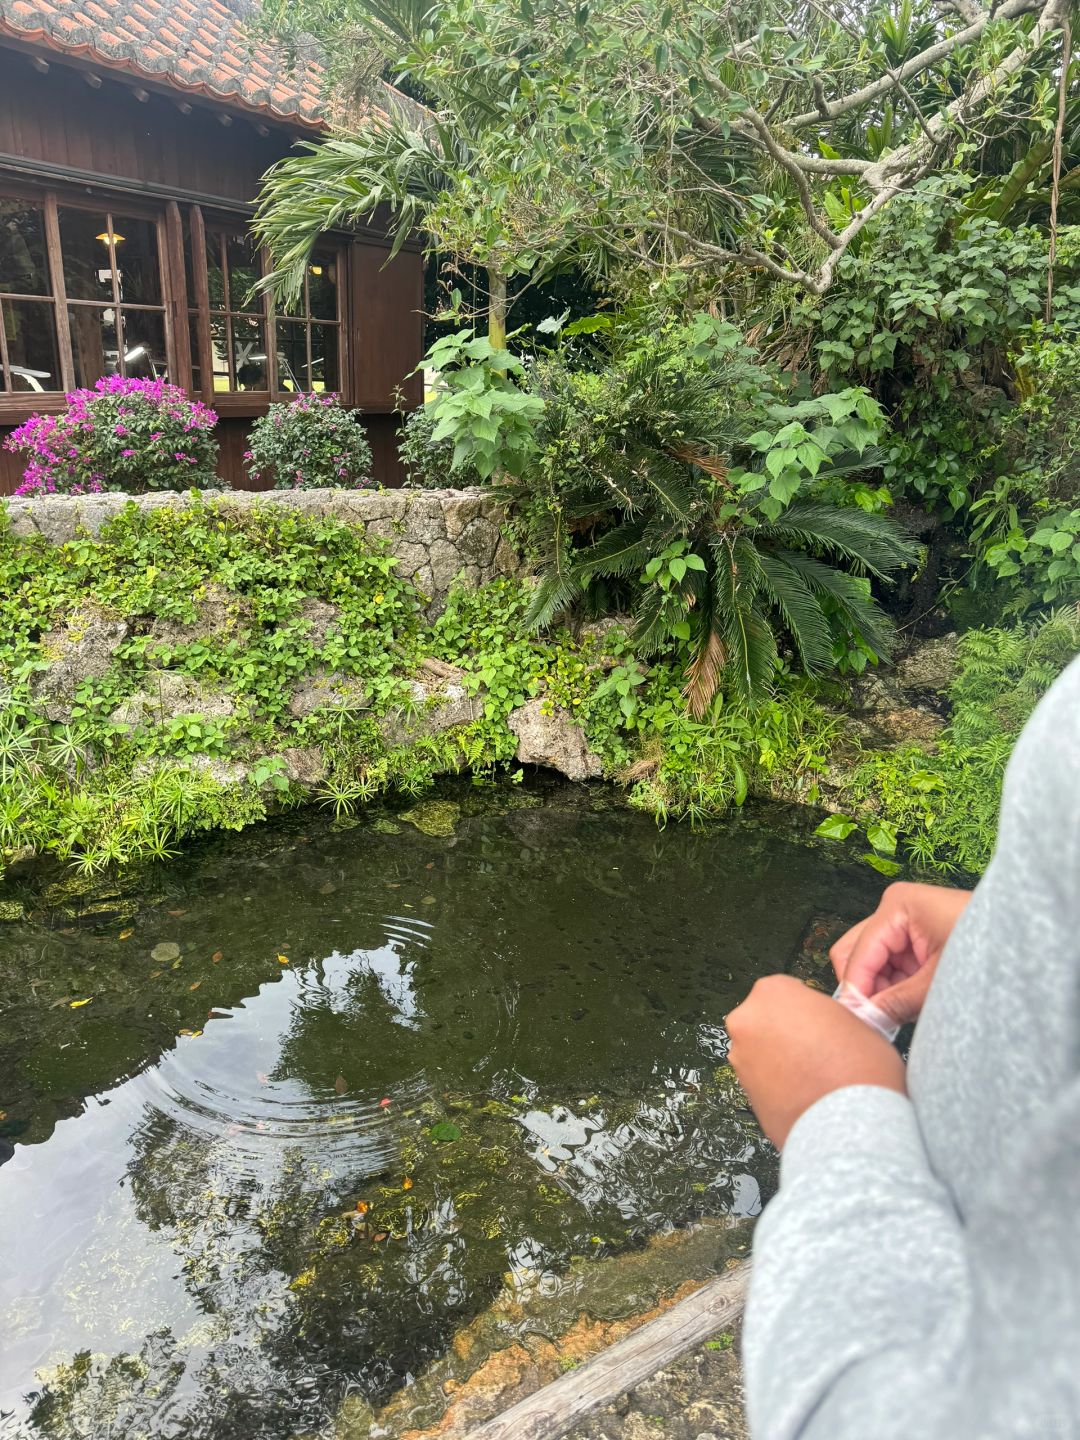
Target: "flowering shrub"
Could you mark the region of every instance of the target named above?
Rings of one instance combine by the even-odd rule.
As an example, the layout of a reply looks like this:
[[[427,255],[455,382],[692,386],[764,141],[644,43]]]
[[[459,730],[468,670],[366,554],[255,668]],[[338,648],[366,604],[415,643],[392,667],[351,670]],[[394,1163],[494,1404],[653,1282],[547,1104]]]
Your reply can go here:
[[[372,455],[358,412],[342,409],[337,396],[304,393],[287,403],[272,404],[267,414],[256,421],[251,430],[250,447],[244,457],[250,477],[255,478],[268,472],[273,473],[275,489],[354,488],[370,483]]]
[[[67,407],[60,415],[33,415],[5,440],[6,449],[29,452],[29,459],[17,495],[80,494],[108,491],[183,490],[213,486],[218,446],[212,434],[217,413],[165,381],[108,376],[99,380],[94,389],[79,389],[66,396]]]

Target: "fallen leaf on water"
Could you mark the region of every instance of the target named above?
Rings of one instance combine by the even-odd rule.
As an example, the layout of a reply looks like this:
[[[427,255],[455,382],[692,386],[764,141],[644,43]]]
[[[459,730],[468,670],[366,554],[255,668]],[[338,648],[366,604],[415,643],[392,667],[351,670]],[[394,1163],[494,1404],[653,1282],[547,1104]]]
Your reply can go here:
[[[213,963],[219,963],[223,957],[223,952],[220,950],[216,950],[211,957]]]
[[[179,917],[188,913],[186,909],[173,909],[166,912],[173,917]]]
[[[163,963],[175,960],[181,953],[181,946],[175,942],[170,941],[166,942],[160,942],[154,946],[150,952],[150,959]]]
[[[425,905],[430,905],[436,903],[436,897],[433,895],[429,895],[422,897],[422,903]]]
[[[198,989],[202,982],[200,981],[196,981],[189,986],[189,990],[193,991]]]
[[[84,999],[69,1001],[69,1008],[79,1008],[90,1003],[93,997],[91,997]]]
[[[180,1035],[194,1038],[202,1035],[203,1031],[200,1029],[188,1029],[184,1028],[179,1031]]]
[[[7,1119],[7,1112],[4,1110],[0,1110],[0,1122],[1,1122]]]
[[[121,931],[118,936],[118,939],[122,941],[131,937],[134,932],[133,928],[128,928]]]
[[[349,1087],[345,1077],[339,1074],[336,1078],[334,1084],[335,1091],[339,1094],[345,1093]]]
[[[461,1138],[461,1132],[458,1126],[450,1122],[443,1121],[432,1125],[429,1130],[432,1139],[442,1143],[453,1143]]]
[[[384,1098],[379,1101],[380,1108],[390,1107],[392,1101],[388,1098]]]
[[[425,870],[432,870],[436,867],[434,862],[428,862],[425,866]]]
[[[388,1237],[387,1232],[378,1232],[372,1236],[373,1243],[380,1243],[385,1241]]]
[[[405,1177],[402,1187],[403,1191],[410,1191],[413,1187],[413,1180],[409,1177]]]
[[[182,958],[173,962],[171,969],[175,970],[179,968],[183,964]]]
[[[321,887],[320,885],[319,893],[324,896],[334,893],[337,887],[332,881],[326,881]]]
[[[278,963],[282,965],[288,965],[290,962],[287,956],[278,953],[277,957]]]
[[[220,1019],[231,1018],[228,1012],[223,1012],[215,1010],[209,1010],[207,1017],[208,1020],[215,1019]]]
[[[161,969],[151,973],[149,978],[154,979],[159,978],[164,973]]]
[[[356,1212],[361,1215],[366,1215],[370,1209],[370,1204],[362,1200],[356,1201]]]
[[[387,888],[401,888],[400,882],[387,882]]]

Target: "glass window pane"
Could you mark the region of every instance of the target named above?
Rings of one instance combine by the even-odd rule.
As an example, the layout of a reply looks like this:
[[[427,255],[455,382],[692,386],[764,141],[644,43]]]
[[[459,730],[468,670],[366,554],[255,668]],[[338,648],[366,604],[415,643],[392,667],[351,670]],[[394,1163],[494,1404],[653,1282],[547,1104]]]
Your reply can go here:
[[[311,328],[311,368],[312,372],[311,389],[318,392],[336,392],[340,389],[338,354],[339,330],[335,327],[314,324]]]
[[[334,254],[316,251],[312,256],[309,266],[308,282],[311,316],[317,319],[337,320],[337,259]]]
[[[131,377],[146,379],[168,379],[168,370],[165,344],[164,315],[160,312],[123,310],[122,321],[124,345],[124,373]]]
[[[307,376],[306,325],[278,320],[276,327],[277,342],[278,386],[281,391],[298,392],[307,388]]]
[[[232,387],[229,364],[229,341],[226,317],[211,314],[209,324],[211,345],[213,389],[216,393],[229,392]]]
[[[268,370],[264,328],[261,321],[242,317],[234,317],[232,323],[236,388],[241,391],[253,390],[264,391],[268,389]]]
[[[101,376],[119,373],[119,350],[115,311],[111,307],[71,306],[69,312],[76,385],[80,387],[92,387]]]
[[[261,309],[261,299],[249,293],[261,274],[255,238],[249,234],[233,234],[228,237],[227,253],[229,276],[229,305],[232,310],[257,311]]]
[[[4,301],[2,307],[12,391],[37,393],[62,390],[55,325],[55,311],[51,302],[17,301]]]
[[[222,257],[225,237],[219,232],[207,231],[206,238],[209,300],[210,308],[222,310],[226,308],[224,271]]]
[[[115,253],[121,299],[130,303],[161,305],[161,289],[158,258],[157,229],[153,222],[114,214],[112,218],[115,237]]]
[[[32,202],[13,199],[0,199],[0,291],[37,295],[51,294],[48,272],[43,209]]]
[[[107,301],[113,297],[111,260],[112,252],[119,242],[119,233],[109,231],[105,214],[61,207],[58,212],[63,266],[68,298]]]

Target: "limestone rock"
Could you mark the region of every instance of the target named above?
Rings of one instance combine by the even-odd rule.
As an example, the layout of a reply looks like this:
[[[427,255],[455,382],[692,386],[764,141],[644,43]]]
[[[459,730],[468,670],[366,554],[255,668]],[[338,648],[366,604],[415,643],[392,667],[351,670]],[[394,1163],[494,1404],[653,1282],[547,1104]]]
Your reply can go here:
[[[946,692],[956,677],[958,669],[958,635],[952,633],[941,637],[919,642],[896,665],[896,676],[906,691],[937,695]]]
[[[568,711],[536,696],[511,713],[508,722],[510,729],[519,737],[516,757],[520,762],[541,765],[557,770],[572,780],[598,779],[602,774],[602,762],[599,756],[590,751],[583,728]]]
[[[295,718],[303,718],[320,709],[327,708],[353,710],[366,708],[368,701],[367,690],[361,681],[354,676],[343,673],[319,670],[304,679],[293,693],[288,706],[289,714]]]
[[[229,787],[246,783],[250,767],[242,762],[205,754],[192,754],[180,758],[152,757],[137,761],[132,772],[135,778],[144,778],[160,770],[185,770],[206,776],[222,787]]]
[[[932,745],[945,727],[945,722],[941,717],[926,709],[910,706],[901,706],[878,714],[873,719],[873,728],[891,742],[900,745],[914,744],[921,745]]]
[[[149,627],[148,634],[156,643],[176,647],[207,639],[227,638],[246,628],[250,617],[249,607],[243,597],[214,582],[209,582],[204,589],[204,593],[196,597],[196,620],[190,623],[164,618],[156,618]]]
[[[284,772],[290,781],[309,789],[316,789],[327,777],[327,765],[320,745],[284,748],[280,753],[284,763]]]
[[[71,708],[77,688],[85,680],[103,677],[110,667],[116,652],[131,633],[130,622],[93,610],[74,612],[63,630],[50,631],[41,640],[42,657],[49,662],[48,670],[35,672],[30,683],[31,695],[46,717],[52,722],[68,722],[71,718]]]
[[[409,685],[415,707],[411,713],[402,712],[380,721],[380,728],[387,742],[396,746],[411,743],[423,736],[436,735],[458,726],[467,725],[483,716],[483,703],[479,696],[471,695],[466,685],[464,671],[434,658],[429,658],[421,663],[416,676]]]
[[[313,597],[305,597],[299,608],[299,618],[307,623],[307,639],[312,646],[320,649],[324,646],[331,631],[340,629],[340,613],[337,607]]]
[[[151,725],[167,723],[180,716],[197,716],[207,719],[224,720],[235,714],[235,703],[228,694],[207,688],[191,677],[179,672],[163,670],[149,674],[145,687],[128,698],[110,716],[111,723],[134,732]]]

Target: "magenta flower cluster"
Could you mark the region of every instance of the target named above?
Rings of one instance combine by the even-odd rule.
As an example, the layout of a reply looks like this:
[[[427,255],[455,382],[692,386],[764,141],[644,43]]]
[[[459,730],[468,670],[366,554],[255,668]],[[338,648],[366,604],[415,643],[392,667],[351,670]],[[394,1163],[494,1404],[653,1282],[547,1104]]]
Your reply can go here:
[[[337,488],[357,488],[370,484],[372,455],[358,412],[344,409],[337,394],[302,393],[287,403],[271,405],[267,414],[256,421],[251,433],[250,447],[243,456],[252,479],[272,477],[275,489]]]
[[[218,447],[213,431],[218,419],[216,412],[166,381],[111,376],[100,379],[93,389],[79,389],[66,396],[66,409],[57,415],[33,415],[4,441],[6,449],[26,452],[28,459],[18,495],[83,494],[112,490],[139,492],[148,490],[201,488],[213,484]]]

